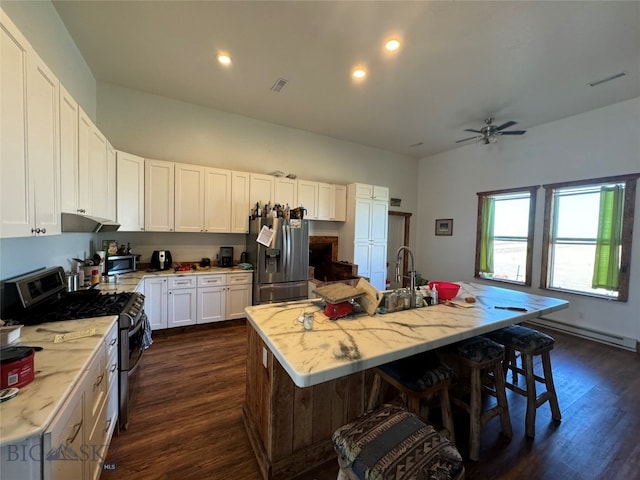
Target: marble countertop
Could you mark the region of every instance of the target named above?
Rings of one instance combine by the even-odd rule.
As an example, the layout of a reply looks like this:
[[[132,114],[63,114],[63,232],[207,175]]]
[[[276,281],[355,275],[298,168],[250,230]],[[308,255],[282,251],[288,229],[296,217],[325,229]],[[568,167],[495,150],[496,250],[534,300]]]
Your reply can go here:
[[[97,288],[104,292],[128,292],[135,291],[141,281],[146,277],[161,276],[222,274],[243,273],[253,273],[253,270],[245,270],[235,267],[229,268],[215,267],[211,267],[206,270],[197,270],[181,271],[175,272],[173,269],[161,271],[150,271],[142,270],[108,277],[109,281],[102,281]]]
[[[443,304],[385,314],[330,320],[324,315],[320,300],[309,300],[247,307],[245,311],[251,324],[298,387],[307,387],[380,365],[387,362],[437,348],[512,324],[518,323],[569,307],[568,301],[475,283],[455,282],[461,285],[456,301],[472,295],[478,302],[469,308],[451,306]],[[315,312],[313,331],[305,331],[298,318],[304,312]],[[526,308],[526,312],[495,309],[496,306]]]
[[[82,372],[86,370],[92,357],[102,344],[104,337],[117,320],[117,316],[107,316],[88,319],[46,323],[41,325],[22,327],[20,339],[14,345],[41,346],[44,350],[35,352],[34,363],[35,376],[32,382],[21,388],[17,396],[0,404],[0,446],[18,443],[35,435],[41,435],[48,426],[81,378]],[[54,344],[54,338],[57,333],[86,330],[90,328],[96,328],[96,335]]]

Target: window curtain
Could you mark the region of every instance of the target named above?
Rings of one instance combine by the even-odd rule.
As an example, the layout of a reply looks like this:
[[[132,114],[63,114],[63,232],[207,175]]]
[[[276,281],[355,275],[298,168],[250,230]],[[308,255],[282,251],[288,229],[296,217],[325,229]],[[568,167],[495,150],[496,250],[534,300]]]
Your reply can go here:
[[[623,207],[624,201],[624,187],[620,185],[602,187],[600,194],[600,203],[593,278],[592,283],[592,288],[602,288],[612,291],[617,291],[619,284],[620,254],[622,238]]]
[[[480,242],[480,252],[479,271],[483,273],[493,273],[494,269],[494,244],[493,240],[494,232],[495,208],[495,199],[486,195],[483,199],[482,214],[482,226]]]

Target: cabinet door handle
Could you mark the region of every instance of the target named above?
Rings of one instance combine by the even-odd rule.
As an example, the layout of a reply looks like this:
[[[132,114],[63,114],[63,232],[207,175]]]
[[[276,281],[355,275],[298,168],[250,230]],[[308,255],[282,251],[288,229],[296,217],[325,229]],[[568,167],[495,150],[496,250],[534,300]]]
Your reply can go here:
[[[113,338],[111,342],[108,344],[111,346],[115,345],[115,344],[117,341],[117,337],[115,338]]]
[[[42,234],[46,234],[46,228],[42,228],[41,231]]]
[[[80,422],[74,425],[74,430],[75,430],[71,437],[67,438],[66,443],[68,445],[73,443],[81,429],[83,421],[81,419]]]
[[[114,363],[111,368],[110,371],[112,374],[117,368],[117,363]]]
[[[104,374],[102,374],[98,376],[94,385],[95,388],[99,387],[102,382],[103,378],[104,378]]]

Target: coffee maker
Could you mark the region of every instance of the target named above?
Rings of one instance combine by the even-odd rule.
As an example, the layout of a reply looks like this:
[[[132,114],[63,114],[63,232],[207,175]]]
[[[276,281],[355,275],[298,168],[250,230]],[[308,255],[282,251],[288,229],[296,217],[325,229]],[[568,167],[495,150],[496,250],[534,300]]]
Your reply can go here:
[[[233,267],[233,247],[220,247],[219,258],[219,267]]]

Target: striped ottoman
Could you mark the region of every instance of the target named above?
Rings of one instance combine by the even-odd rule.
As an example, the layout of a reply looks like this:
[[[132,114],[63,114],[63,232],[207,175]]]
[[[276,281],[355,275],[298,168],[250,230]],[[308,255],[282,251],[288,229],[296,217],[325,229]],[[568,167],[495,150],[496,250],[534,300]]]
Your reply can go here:
[[[340,467],[338,480],[391,480],[464,479],[464,466],[459,452],[431,426],[424,423],[416,416],[400,406],[385,404],[379,408],[366,413],[352,422],[337,429],[332,436]]]

